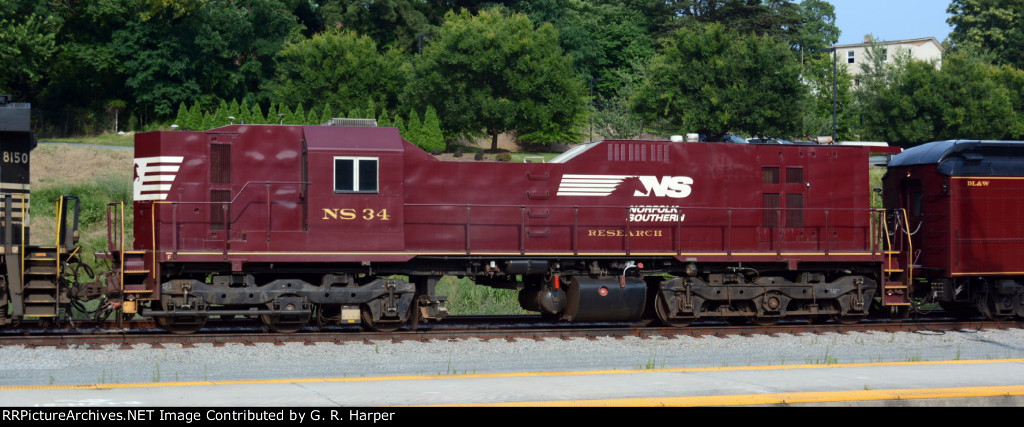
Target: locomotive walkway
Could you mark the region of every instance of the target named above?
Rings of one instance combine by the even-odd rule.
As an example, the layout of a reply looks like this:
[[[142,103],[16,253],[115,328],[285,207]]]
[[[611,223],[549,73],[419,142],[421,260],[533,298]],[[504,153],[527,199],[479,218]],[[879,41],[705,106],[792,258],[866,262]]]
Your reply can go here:
[[[266,380],[177,382],[67,386],[0,386],[0,400],[4,406],[27,407],[53,406],[186,407],[327,407],[434,406],[605,406],[628,407],[665,406],[743,406],[752,405],[807,406],[1019,406],[1024,403],[1024,359],[987,360],[726,367],[444,375],[431,375],[349,378],[305,378]]]

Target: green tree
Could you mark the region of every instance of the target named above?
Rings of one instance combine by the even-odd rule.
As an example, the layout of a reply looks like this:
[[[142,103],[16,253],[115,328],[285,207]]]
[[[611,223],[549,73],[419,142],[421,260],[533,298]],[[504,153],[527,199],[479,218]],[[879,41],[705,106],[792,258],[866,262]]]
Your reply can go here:
[[[432,6],[430,2],[407,0],[385,0],[367,1],[345,0],[326,0],[321,2],[322,6],[320,10],[326,26],[345,28],[371,38],[383,49],[395,48],[408,52],[415,52],[422,34],[429,34],[440,21],[441,17]],[[448,2],[436,2],[442,4]]]
[[[870,71],[868,84],[860,87],[856,93],[863,124],[862,131],[867,138],[887,141],[903,147],[907,147],[934,140],[953,139],[1004,139],[1019,125],[1019,119],[1014,110],[1014,95],[997,77],[1000,73],[999,67],[988,64],[977,56],[964,53],[956,53],[945,57],[940,71],[933,63],[911,59],[908,55],[901,55],[891,64],[878,68],[878,60],[865,64],[864,71]],[[877,47],[869,50],[869,60],[882,55]]]
[[[725,26],[728,30],[742,34],[753,33],[758,35],[775,37],[784,41],[795,51],[813,51],[833,44],[838,40],[839,30],[835,23],[834,7],[825,0],[695,0],[684,2],[674,2],[680,6],[681,25],[705,24],[714,22]]]
[[[424,150],[431,152],[434,150],[445,150],[446,145],[444,136],[440,126],[440,121],[435,109],[432,105],[428,105],[424,114],[421,129],[421,139]]]
[[[428,151],[422,140],[422,123],[417,112],[413,108],[410,112],[405,131],[403,135],[404,138],[413,144]]]
[[[323,110],[320,117],[320,124],[328,122],[330,119],[334,118],[334,113],[330,101],[324,105]]]
[[[316,107],[312,107],[307,114],[306,122],[303,124],[310,125],[318,125],[322,123],[318,121],[320,120],[321,115],[319,111],[318,112]]]
[[[1006,88],[1011,95],[1010,99],[1013,112],[1012,122],[1008,130],[1008,138],[1017,140],[1024,139],[1024,97],[1020,96],[1024,91],[1024,71],[1008,65],[1003,65],[990,68],[994,79],[1003,87]]]
[[[176,124],[180,127],[188,127],[187,125],[189,122],[189,111],[184,102],[180,102],[178,110],[172,124]]]
[[[393,123],[389,117],[386,109],[381,112],[381,116],[377,119],[377,123],[379,127],[393,127]]]
[[[360,114],[372,104],[394,109],[398,104],[398,97],[405,84],[407,73],[401,54],[395,50],[389,50],[382,54],[377,52],[377,45],[369,37],[359,35],[351,31],[333,29],[310,38],[288,43],[277,56],[276,78],[265,86],[277,102],[299,103],[312,106],[319,106],[329,103],[360,110]]]
[[[837,127],[836,131],[838,140],[855,139],[854,127],[857,122],[857,114],[853,106],[852,79],[846,67],[836,64],[831,53],[818,52],[807,56],[804,62],[804,79],[809,89],[810,94],[805,100],[800,134],[793,137],[831,135],[834,122]]]
[[[737,34],[716,23],[679,29],[651,64],[646,81],[638,90],[633,101],[634,109],[647,119],[666,118],[687,130],[707,134],[738,132],[754,135],[790,135],[799,127],[801,102],[807,89],[801,82],[800,66],[785,43],[773,37]]]
[[[13,94],[18,100],[27,101],[40,91],[39,84],[48,73],[48,58],[57,51],[56,38],[61,23],[49,15],[38,15],[34,13],[24,16],[19,16],[19,10],[9,5],[0,6],[0,92]]]
[[[497,150],[498,134],[512,130],[545,131],[549,134],[561,133],[576,126],[585,112],[584,86],[558,44],[558,33],[551,24],[545,24],[536,29],[527,16],[520,14],[507,15],[497,11],[481,11],[475,16],[466,11],[458,13],[450,12],[436,34],[424,48],[405,98],[408,104],[421,110],[433,100],[445,100],[435,106],[445,132],[451,135],[464,134],[476,135],[485,134],[491,137],[491,149]]]
[[[183,100],[195,100],[209,107],[224,99],[261,99],[260,88],[262,82],[270,77],[273,70],[273,58],[285,41],[299,30],[295,17],[289,13],[279,13],[288,9],[289,0],[207,0],[193,3],[191,7],[179,8],[180,3],[141,2],[133,14],[113,32],[109,46],[118,65],[117,70],[124,78],[124,84],[134,92],[134,102],[152,109],[159,116],[169,116],[174,105]]]
[[[249,116],[250,123],[255,124],[262,124],[267,123],[266,116],[263,114],[262,109],[259,103],[253,103]]]
[[[1024,68],[1024,51],[1020,50],[1024,43],[1024,0],[952,0],[947,10],[951,15],[947,22],[954,27],[949,36],[949,41],[955,51],[970,46],[974,51],[979,50],[992,52],[998,64],[1012,65],[1018,68]]]
[[[573,58],[573,68],[588,82],[592,82],[596,94],[611,94],[624,83],[619,77],[623,70],[630,70],[634,65],[648,60],[655,53],[654,38],[648,26],[649,18],[639,11],[619,2],[574,0],[532,0],[518,2],[517,8],[525,12],[534,24],[551,23],[559,32],[559,42],[566,54]]]

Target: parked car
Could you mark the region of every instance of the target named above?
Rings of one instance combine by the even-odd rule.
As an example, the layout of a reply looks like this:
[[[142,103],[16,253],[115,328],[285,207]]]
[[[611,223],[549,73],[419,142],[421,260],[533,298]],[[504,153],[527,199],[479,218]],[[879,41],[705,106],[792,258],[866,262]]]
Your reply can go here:
[[[702,142],[712,142],[735,143],[741,143],[745,144],[749,142],[748,141],[735,135],[726,133],[724,134],[719,134],[703,135],[700,140]]]
[[[789,145],[813,145],[816,143],[809,141],[792,141],[781,138],[775,137],[768,138],[751,138],[746,141],[752,144],[766,144]]]

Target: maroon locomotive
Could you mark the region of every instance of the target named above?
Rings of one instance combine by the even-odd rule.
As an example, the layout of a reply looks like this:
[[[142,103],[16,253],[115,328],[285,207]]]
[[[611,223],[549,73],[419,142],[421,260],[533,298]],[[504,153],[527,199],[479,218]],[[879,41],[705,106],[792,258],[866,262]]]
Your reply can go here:
[[[886,205],[892,212],[890,222],[893,245],[901,256],[893,269],[894,276],[916,300],[939,302],[946,310],[958,315],[978,312],[993,319],[1024,315],[1024,225],[1019,216],[1024,206],[1024,142],[996,141],[943,141],[916,146],[891,160],[884,182]]]
[[[380,331],[446,316],[445,297],[434,292],[440,276],[469,276],[479,285],[519,289],[522,307],[568,321],[659,321],[682,326],[696,319],[747,319],[764,324],[790,317],[820,317],[851,321],[866,317],[879,290],[898,293],[880,303],[900,307],[908,302],[907,284],[892,274],[899,260],[888,249],[883,211],[872,209],[868,157],[875,152],[894,154],[899,149],[857,146],[770,145],[652,141],[608,141],[582,145],[547,163],[442,162],[402,139],[395,128],[234,125],[201,132],[164,130],[136,136],[133,248],[123,248],[123,231],[113,230],[110,250],[122,274],[113,283],[124,291],[125,310],[152,317],[169,330],[181,333],[197,331],[210,317],[259,316],[271,330],[296,331],[312,320],[338,324],[359,323]]]

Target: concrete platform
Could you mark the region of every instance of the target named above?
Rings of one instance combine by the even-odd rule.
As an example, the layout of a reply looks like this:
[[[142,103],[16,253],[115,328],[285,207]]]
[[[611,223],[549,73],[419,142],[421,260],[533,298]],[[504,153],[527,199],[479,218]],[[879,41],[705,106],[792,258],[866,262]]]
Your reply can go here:
[[[1024,359],[923,362],[867,363],[587,371],[327,378],[309,378],[231,381],[164,382],[158,383],[0,387],[0,405],[7,407],[97,407],[161,408],[266,407],[283,408],[433,406],[513,406],[536,407],[606,406],[621,407],[686,406],[1016,406],[1024,404]]]

